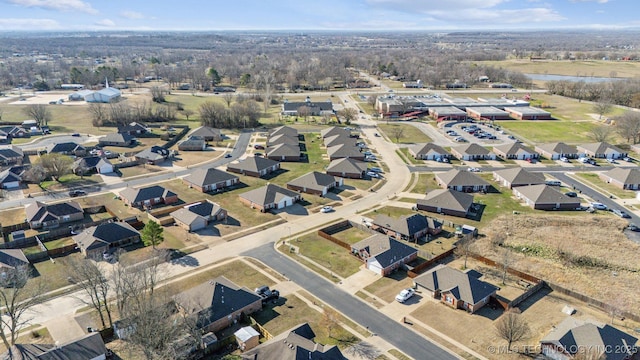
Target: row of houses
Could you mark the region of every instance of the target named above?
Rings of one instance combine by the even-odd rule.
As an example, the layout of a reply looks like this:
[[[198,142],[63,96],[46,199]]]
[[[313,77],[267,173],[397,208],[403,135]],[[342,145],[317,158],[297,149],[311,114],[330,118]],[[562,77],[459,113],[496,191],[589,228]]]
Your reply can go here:
[[[300,161],[301,157],[301,152],[300,143],[301,137],[297,130],[297,129],[286,126],[284,126],[273,129],[270,133],[267,139],[266,148],[266,158],[277,161]]]

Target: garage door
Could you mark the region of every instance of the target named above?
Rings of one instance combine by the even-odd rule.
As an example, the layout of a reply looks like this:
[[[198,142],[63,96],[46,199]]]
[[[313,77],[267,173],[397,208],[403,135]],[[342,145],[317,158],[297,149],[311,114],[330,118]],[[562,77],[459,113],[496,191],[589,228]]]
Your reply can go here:
[[[376,262],[370,262],[368,265],[368,269],[375,272],[375,273],[380,274],[382,273],[382,267]]]

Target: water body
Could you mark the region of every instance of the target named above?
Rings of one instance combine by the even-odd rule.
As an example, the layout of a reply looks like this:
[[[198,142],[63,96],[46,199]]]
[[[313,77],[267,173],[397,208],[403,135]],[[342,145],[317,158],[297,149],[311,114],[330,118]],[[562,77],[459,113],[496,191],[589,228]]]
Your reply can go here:
[[[524,74],[529,78],[533,80],[542,81],[562,81],[560,80],[577,82],[582,81],[587,83],[591,83],[610,82],[624,80],[625,78],[594,77],[588,76],[573,76],[563,75],[541,74]]]

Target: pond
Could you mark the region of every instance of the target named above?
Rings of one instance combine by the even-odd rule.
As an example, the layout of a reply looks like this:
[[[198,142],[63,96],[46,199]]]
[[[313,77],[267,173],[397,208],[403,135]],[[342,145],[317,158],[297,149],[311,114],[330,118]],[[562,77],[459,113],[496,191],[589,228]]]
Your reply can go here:
[[[591,83],[608,82],[624,80],[625,78],[594,77],[590,76],[573,76],[565,75],[543,74],[524,74],[529,78],[533,80],[540,81],[559,81],[563,80],[576,82],[583,81],[587,83]]]

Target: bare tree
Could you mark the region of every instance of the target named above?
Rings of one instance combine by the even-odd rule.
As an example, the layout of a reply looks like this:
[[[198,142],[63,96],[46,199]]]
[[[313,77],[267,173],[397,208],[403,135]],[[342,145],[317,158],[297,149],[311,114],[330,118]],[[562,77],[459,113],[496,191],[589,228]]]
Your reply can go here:
[[[506,247],[503,250],[501,258],[501,263],[503,272],[502,275],[502,284],[505,285],[507,276],[508,270],[513,261],[512,253],[510,249]]]
[[[602,98],[596,102],[593,106],[593,110],[599,115],[599,119],[601,119],[603,115],[607,114],[611,111],[613,106],[612,106],[611,102],[607,99]]]
[[[352,355],[357,358],[369,360],[373,360],[378,358],[382,354],[376,347],[369,343],[364,341],[361,341],[352,345],[345,349],[345,353]]]
[[[227,108],[230,108],[232,103],[233,103],[235,95],[231,92],[225,92],[222,96],[223,99],[227,105]]]
[[[396,126],[398,125],[394,126],[393,126],[390,132],[391,132],[391,137],[394,138],[396,143],[399,143],[401,138],[404,136],[404,128],[401,126]]]
[[[456,247],[454,251],[457,256],[465,258],[464,259],[464,266],[463,264],[464,269],[467,269],[467,262],[470,251],[471,253],[471,249],[473,242],[473,238],[469,236],[466,236],[457,242]]]
[[[333,338],[333,330],[340,326],[340,316],[335,310],[331,308],[325,307],[323,310],[323,315],[321,321],[322,327],[327,329],[329,338]]]
[[[41,164],[36,163],[31,166],[24,174],[23,179],[24,180],[37,184],[45,180],[47,176],[47,172],[46,171]]]
[[[182,112],[182,113],[185,117],[188,122],[190,116],[196,113],[194,111],[190,109],[184,109],[180,111]]]
[[[109,121],[109,113],[106,108],[103,104],[95,103],[90,103],[88,108],[90,113],[92,117],[92,122],[93,126],[98,127],[102,126]]]
[[[159,86],[154,86],[150,89],[152,97],[152,101],[159,103],[162,103],[166,101],[165,96],[166,91],[161,87]]]
[[[30,308],[42,302],[44,291],[43,283],[34,280],[33,284],[26,285],[31,275],[31,268],[27,265],[20,265],[13,269],[7,269],[0,277],[0,306],[3,310],[0,319],[0,336],[7,350],[14,346],[19,334],[19,330],[27,324],[31,319],[26,317],[25,314]]]
[[[59,181],[60,177],[67,174],[71,173],[71,168],[73,163],[73,159],[69,156],[56,153],[42,155],[35,163],[41,165],[46,172],[48,176],[52,177],[54,180]]]
[[[297,114],[298,116],[302,116],[305,120],[305,122],[308,122],[308,119],[311,114],[311,108],[305,105],[304,106],[300,106],[297,110]]]
[[[510,309],[505,312],[497,321],[495,325],[497,335],[508,342],[508,350],[511,351],[511,346],[513,342],[515,342],[526,339],[530,334],[530,329],[527,323],[518,310],[514,309]]]
[[[339,115],[343,117],[344,118],[347,125],[348,125],[354,120],[357,118],[357,110],[356,110],[352,108],[346,108],[340,111],[339,110]]]
[[[70,270],[68,274],[70,280],[88,296],[90,300],[86,300],[84,297],[78,297],[82,302],[96,310],[100,318],[103,328],[107,327],[105,319],[105,314],[110,328],[113,325],[112,320],[110,304],[108,300],[110,293],[110,285],[104,270],[99,264],[92,260],[87,259],[69,258],[67,264]]]
[[[35,105],[30,105],[23,109],[24,113],[29,117],[30,117],[37,122],[38,127],[44,126],[48,125],[48,123],[51,119],[51,113],[47,106],[42,104],[33,104]]]
[[[610,137],[612,130],[613,129],[609,126],[605,125],[600,125],[602,126],[597,126],[593,127],[590,131],[591,138],[596,142],[606,142],[609,137]]]
[[[633,111],[628,111],[621,115],[614,118],[615,122],[615,130],[621,137],[626,138],[628,142],[632,141],[632,144],[636,144],[640,138],[640,113]]]

